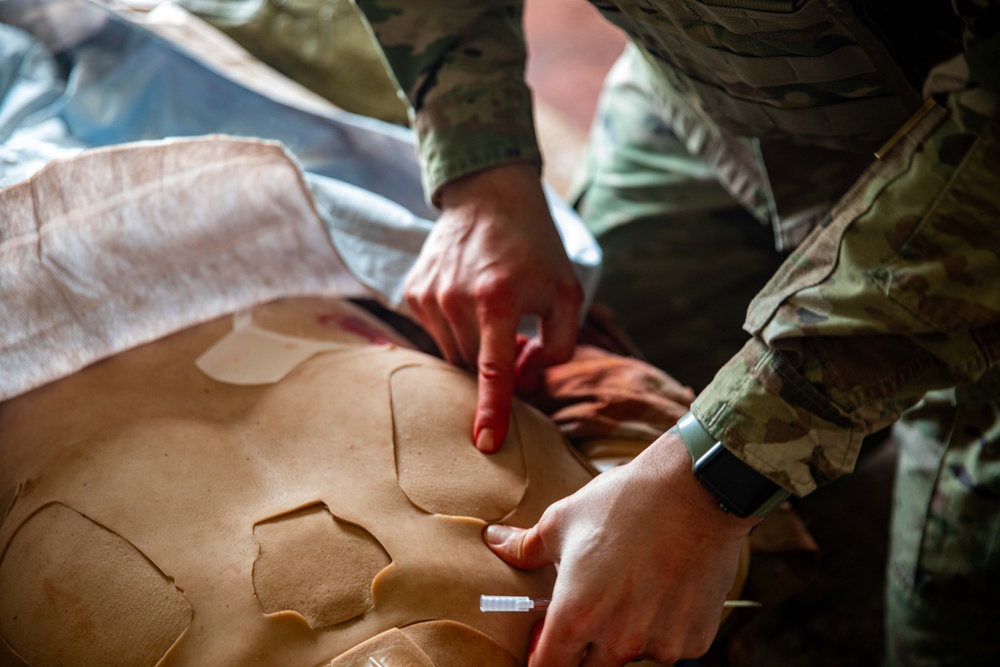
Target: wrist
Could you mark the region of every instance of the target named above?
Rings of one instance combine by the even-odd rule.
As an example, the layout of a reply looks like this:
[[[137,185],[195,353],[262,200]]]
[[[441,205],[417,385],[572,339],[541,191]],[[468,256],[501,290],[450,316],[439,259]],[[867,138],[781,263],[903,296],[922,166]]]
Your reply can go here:
[[[463,175],[447,182],[440,187],[437,193],[437,197],[443,210],[459,207],[469,202],[495,201],[499,203],[511,203],[537,190],[538,195],[542,195],[541,175],[539,166],[533,163],[519,162],[493,166]]]
[[[726,534],[732,539],[741,539],[760,521],[760,517],[743,518],[720,510],[717,497],[701,484],[694,474],[691,457],[677,430],[672,428],[651,445],[626,467],[631,468],[642,467],[647,473],[650,494],[658,495],[660,505],[671,508],[671,512],[679,512],[694,517],[690,524],[692,530],[705,532],[718,538]]]
[[[754,516],[763,518],[789,497],[789,493],[731,452],[708,432],[691,412],[679,420],[673,430],[684,443],[691,457],[692,470],[699,483],[716,498],[718,506],[722,511],[744,518]]]

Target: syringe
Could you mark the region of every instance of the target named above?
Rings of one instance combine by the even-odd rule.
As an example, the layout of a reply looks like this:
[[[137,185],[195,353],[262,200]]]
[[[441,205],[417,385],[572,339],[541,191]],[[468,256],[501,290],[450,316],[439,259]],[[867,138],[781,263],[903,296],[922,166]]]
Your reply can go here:
[[[480,608],[482,612],[523,612],[541,610],[547,609],[551,600],[544,598],[535,598],[524,596],[505,596],[481,595],[480,600]]]
[[[506,596],[480,595],[480,608],[482,612],[523,612],[544,610],[548,608],[551,600],[546,598],[536,598],[525,596]],[[759,607],[763,606],[760,602],[748,600],[726,600],[723,604],[723,608],[736,608]]]

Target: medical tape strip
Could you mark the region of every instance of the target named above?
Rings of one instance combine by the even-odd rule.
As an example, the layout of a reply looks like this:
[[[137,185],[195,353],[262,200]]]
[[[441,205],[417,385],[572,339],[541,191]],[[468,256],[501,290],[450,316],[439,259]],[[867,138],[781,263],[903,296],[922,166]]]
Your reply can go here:
[[[260,385],[277,383],[308,359],[318,354],[346,348],[347,344],[318,341],[280,334],[260,328],[253,323],[251,311],[243,310],[233,314],[233,329],[200,356],[195,363],[201,371],[216,381],[236,385]]]

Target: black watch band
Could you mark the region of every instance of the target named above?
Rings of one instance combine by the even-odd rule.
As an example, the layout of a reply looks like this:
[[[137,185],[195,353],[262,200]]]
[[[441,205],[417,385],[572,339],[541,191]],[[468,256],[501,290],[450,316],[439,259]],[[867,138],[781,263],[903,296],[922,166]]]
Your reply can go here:
[[[730,452],[705,429],[693,414],[689,412],[678,421],[676,428],[692,457],[694,474],[701,484],[707,488],[718,500],[722,510],[743,518],[751,516],[764,517],[789,497],[789,493]]]

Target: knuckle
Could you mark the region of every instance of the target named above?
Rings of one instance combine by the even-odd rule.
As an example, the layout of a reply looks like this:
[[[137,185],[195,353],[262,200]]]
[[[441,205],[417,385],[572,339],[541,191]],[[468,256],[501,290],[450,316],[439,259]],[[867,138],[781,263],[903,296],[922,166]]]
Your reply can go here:
[[[643,649],[640,647],[636,647],[630,644],[626,644],[616,648],[611,653],[614,665],[622,665],[641,657],[643,654]]]
[[[510,275],[505,272],[494,270],[482,275],[476,283],[473,293],[477,299],[486,302],[492,302],[497,301],[508,295],[513,291],[514,285]]]
[[[526,295],[524,286],[516,284],[513,280],[501,275],[493,275],[480,281],[471,289],[471,296],[476,304],[481,319],[509,318],[513,316],[517,309],[516,304]]]
[[[456,314],[460,313],[465,309],[466,299],[466,295],[462,292],[456,289],[446,289],[437,295],[437,299],[440,304],[442,311],[449,314]]]
[[[409,304],[415,309],[430,310],[434,308],[436,303],[435,295],[432,291],[424,289],[415,289],[406,293],[406,297]]]
[[[426,275],[420,271],[419,261],[411,269],[404,280],[404,293],[419,291],[426,282]]]
[[[630,661],[639,658],[646,653],[647,638],[646,634],[633,634],[630,638],[626,639],[622,646],[624,655],[624,659]]]
[[[513,368],[508,367],[494,359],[489,354],[481,354],[478,364],[480,378],[484,381],[494,384],[505,382],[513,382]]]
[[[404,297],[407,303],[411,309],[415,312],[420,312],[422,309],[422,301],[418,295],[410,292],[404,293]]]
[[[570,511],[570,506],[567,499],[563,499],[546,508],[535,527],[538,538],[550,553],[559,553],[551,549],[560,545],[563,528]]]
[[[573,645],[584,641],[589,632],[589,628],[583,623],[553,623],[549,633],[549,637],[556,645]]]
[[[515,546],[516,557],[520,561],[526,561],[530,555],[529,548],[529,535],[530,531],[526,531],[517,536],[517,542]]]
[[[620,632],[614,632],[614,639],[610,645],[609,653],[616,661],[616,666],[639,659],[647,654],[646,650],[650,633],[646,624],[640,622],[636,623],[634,619],[630,622],[624,622]]]
[[[668,664],[673,664],[682,658],[680,648],[672,641],[659,640],[649,644],[644,654],[656,661]]]
[[[563,520],[568,511],[569,499],[564,498],[549,506],[543,513],[537,524],[538,532],[543,536],[553,531]]]
[[[404,288],[404,296],[408,303],[412,306],[421,304],[427,292],[421,286],[407,282]]]
[[[692,658],[700,657],[709,651],[713,642],[716,633],[712,630],[708,628],[702,628],[692,634],[690,641],[690,650]]]
[[[680,651],[670,648],[668,648],[663,650],[650,653],[649,655],[654,661],[672,665],[681,659]]]

